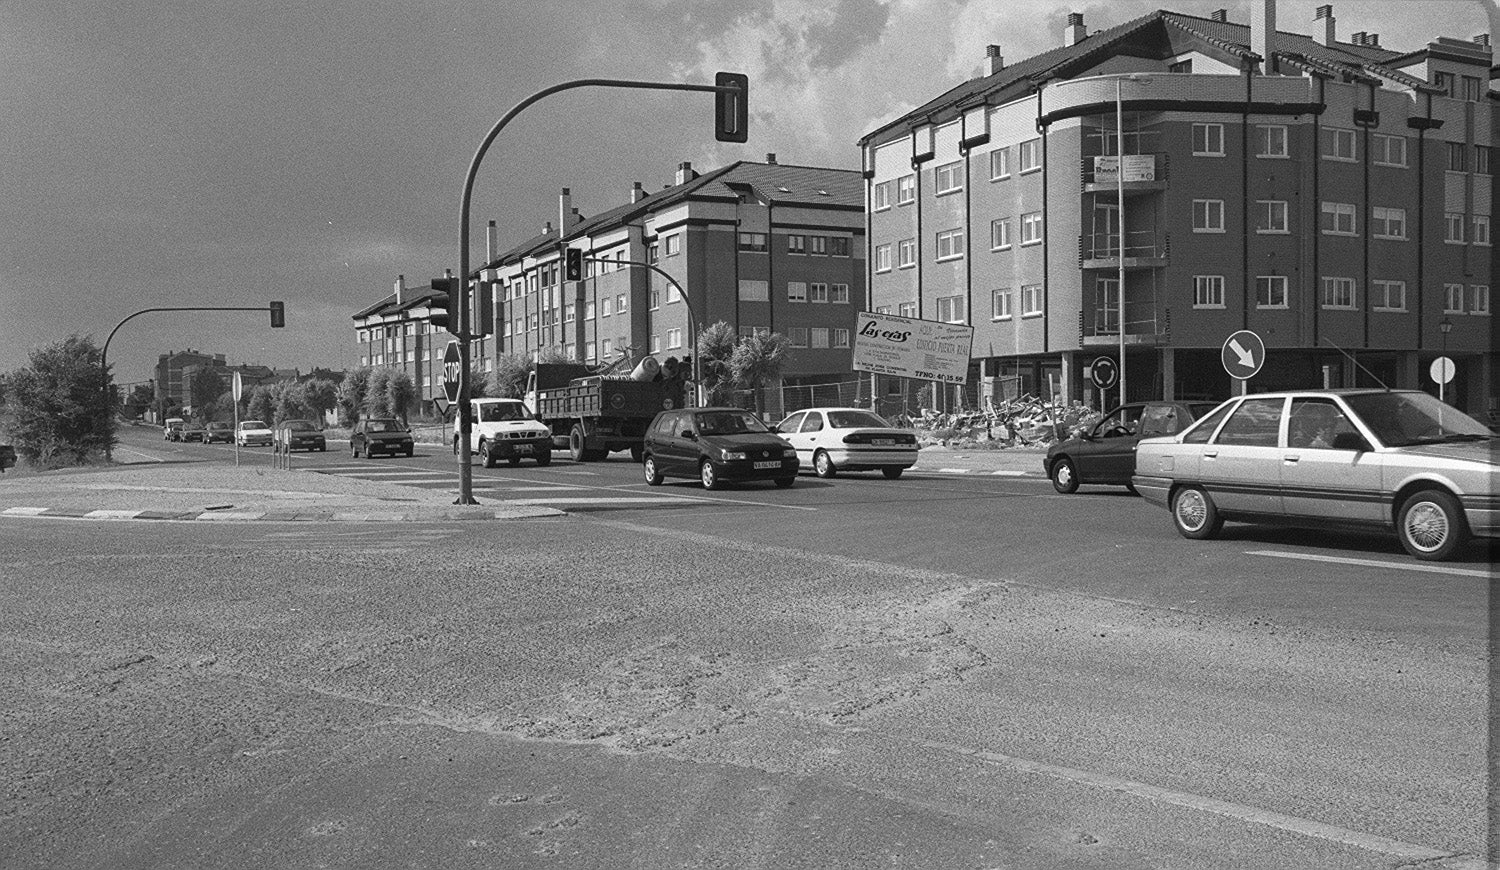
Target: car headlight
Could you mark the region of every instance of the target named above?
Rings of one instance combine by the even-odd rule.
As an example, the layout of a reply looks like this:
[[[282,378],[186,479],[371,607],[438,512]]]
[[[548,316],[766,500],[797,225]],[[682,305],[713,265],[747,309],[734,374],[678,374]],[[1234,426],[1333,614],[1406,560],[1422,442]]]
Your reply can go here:
[[[724,461],[744,460],[747,459],[747,454],[742,451],[737,451],[721,450],[721,456]]]

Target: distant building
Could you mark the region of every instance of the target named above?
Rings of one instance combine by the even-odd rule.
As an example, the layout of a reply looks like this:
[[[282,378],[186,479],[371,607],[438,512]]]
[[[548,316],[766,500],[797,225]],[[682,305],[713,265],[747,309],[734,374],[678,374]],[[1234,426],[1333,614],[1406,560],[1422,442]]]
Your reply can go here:
[[[434,309],[434,294],[429,287],[408,287],[404,275],[397,277],[393,292],[376,303],[354,314],[360,366],[387,367],[405,371],[411,378],[421,398],[424,412],[432,412],[434,401],[444,397],[442,367],[442,355],[447,344],[453,337],[445,328],[434,326],[429,319]],[[489,342],[476,342],[476,348],[484,348]]]
[[[1097,356],[1119,358],[1123,341],[1129,398],[1221,398],[1237,389],[1220,359],[1225,341],[1239,329],[1256,331],[1269,351],[1249,389],[1384,384],[1437,390],[1428,368],[1443,353],[1457,360],[1458,375],[1446,395],[1476,413],[1495,405],[1492,229],[1497,90],[1489,37],[1441,38],[1417,49],[1387,49],[1372,32],[1337,40],[1332,5],[1318,8],[1313,37],[1277,30],[1275,0],[1255,0],[1250,24],[1159,11],[1092,33],[1075,12],[1058,47],[1011,64],[991,45],[984,74],[865,134],[860,141],[866,185],[872,309],[975,326],[971,381],[990,391],[1006,383],[1033,394],[1094,399],[1084,371]]]
[[[224,354],[208,354],[188,348],[183,351],[173,351],[160,355],[155,370],[156,401],[171,406],[176,405],[191,406],[194,398],[191,394],[191,382],[192,374],[203,367],[225,369],[226,361]]]

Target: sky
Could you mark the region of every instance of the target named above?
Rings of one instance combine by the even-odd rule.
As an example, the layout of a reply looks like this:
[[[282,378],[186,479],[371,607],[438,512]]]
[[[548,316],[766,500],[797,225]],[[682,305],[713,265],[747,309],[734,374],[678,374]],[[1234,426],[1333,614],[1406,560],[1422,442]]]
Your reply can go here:
[[[541,232],[565,186],[586,217],[626,202],[632,182],[660,191],[683,160],[701,171],[774,153],[782,164],[859,168],[858,137],[978,73],[992,42],[1011,63],[1060,45],[1067,13],[1082,12],[1092,32],[1161,8],[1203,16],[1227,7],[1231,22],[1250,22],[1253,0],[545,0],[0,0],[0,373],[24,367],[31,352],[79,333],[101,345],[124,319],[147,307],[286,305],[287,328],[272,330],[265,310],[147,313],[122,324],[108,346],[116,384],[145,383],[160,354],[192,348],[240,363],[341,370],[357,364],[352,315],[390,293],[398,274],[414,286],[457,265],[462,184],[475,150],[498,119],[529,95],[558,83],[589,78],[709,83],[719,69],[750,75],[751,137],[744,145],[714,142],[709,93],[580,89],[548,97],[528,108],[498,136],[480,166],[473,193],[471,263],[483,262],[486,221],[497,221],[501,250]],[[1332,0],[1340,39],[1357,30],[1377,33],[1386,48],[1413,51],[1440,35],[1466,39],[1492,30],[1495,0]],[[1278,30],[1311,34],[1316,0],[1279,0]]]

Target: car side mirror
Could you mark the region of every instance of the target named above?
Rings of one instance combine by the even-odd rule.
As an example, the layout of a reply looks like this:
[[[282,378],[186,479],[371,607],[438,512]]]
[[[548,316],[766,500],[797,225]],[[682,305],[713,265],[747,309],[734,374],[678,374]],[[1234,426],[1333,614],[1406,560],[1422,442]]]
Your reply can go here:
[[[1337,450],[1364,452],[1368,451],[1372,448],[1367,441],[1360,435],[1354,432],[1343,432],[1335,435],[1331,448]]]

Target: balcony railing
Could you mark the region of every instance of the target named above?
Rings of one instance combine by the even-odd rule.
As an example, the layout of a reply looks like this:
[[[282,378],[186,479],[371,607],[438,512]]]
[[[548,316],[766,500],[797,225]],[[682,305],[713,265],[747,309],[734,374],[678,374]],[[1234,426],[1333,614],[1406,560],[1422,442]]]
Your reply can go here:
[[[1124,264],[1126,268],[1159,268],[1167,265],[1170,255],[1170,234],[1155,230],[1126,231],[1124,241]],[[1081,269],[1099,269],[1120,266],[1121,242],[1118,232],[1083,234],[1079,240],[1079,261]]]

